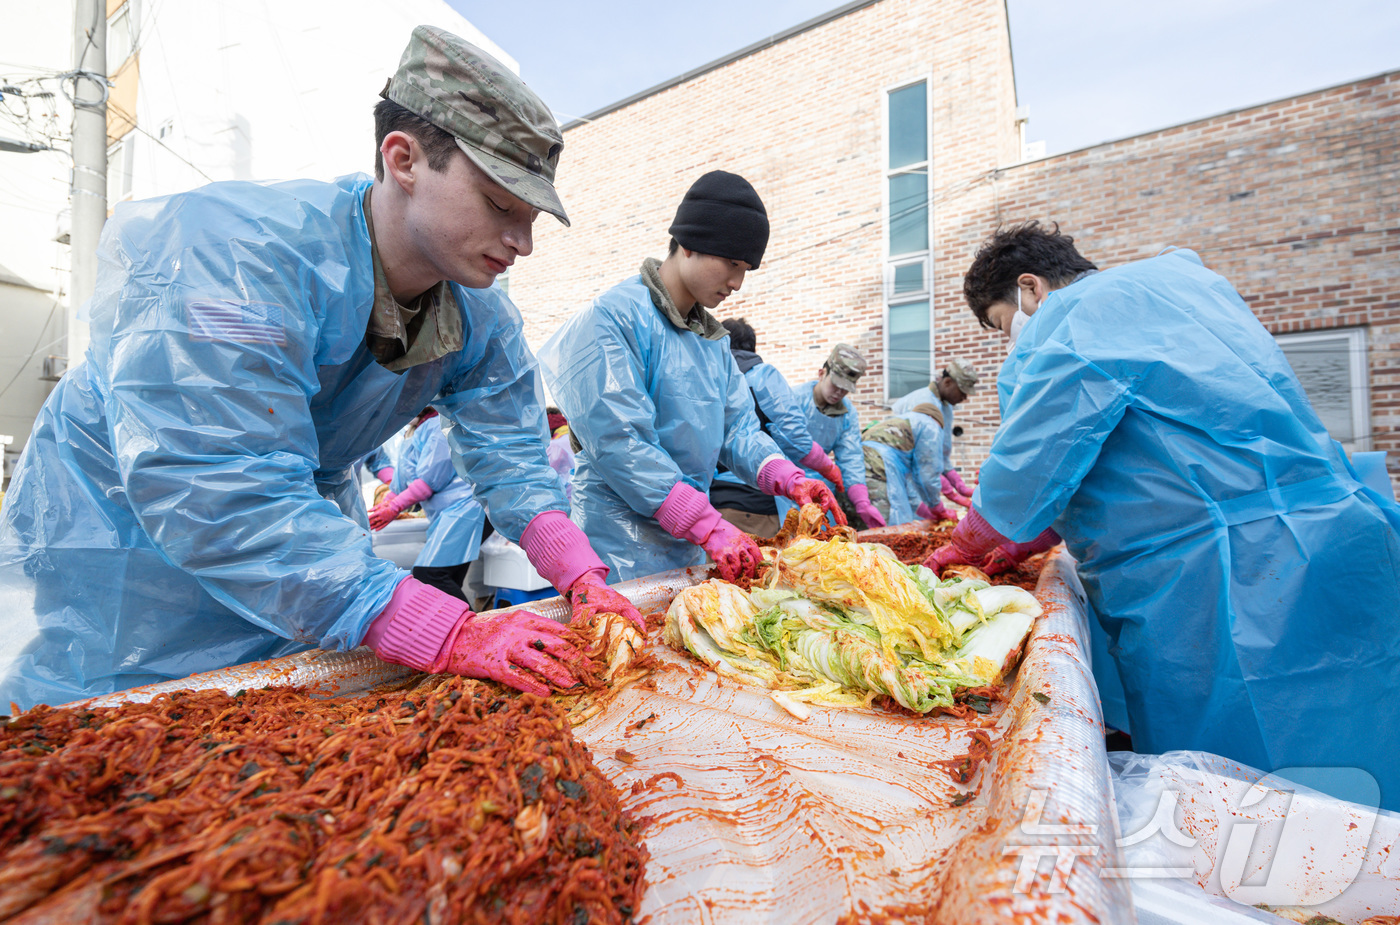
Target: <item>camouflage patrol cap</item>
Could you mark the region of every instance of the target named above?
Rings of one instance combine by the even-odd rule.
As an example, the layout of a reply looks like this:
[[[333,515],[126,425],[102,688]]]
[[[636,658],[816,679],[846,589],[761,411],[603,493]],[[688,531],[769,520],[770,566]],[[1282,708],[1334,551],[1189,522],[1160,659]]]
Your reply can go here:
[[[487,53],[452,34],[433,26],[416,26],[397,70],[379,94],[452,134],[462,152],[506,190],[537,209],[550,213],[566,225],[570,224],[553,182],[563,141],[559,126],[547,106],[520,78]]]
[[[866,361],[853,346],[839,342],[832,350],[826,362],[832,383],[850,393],[856,389],[856,383],[866,370],[867,366]]]
[[[975,390],[979,380],[979,375],[974,365],[964,360],[955,358],[949,361],[944,371],[958,386],[965,395],[970,396]]]

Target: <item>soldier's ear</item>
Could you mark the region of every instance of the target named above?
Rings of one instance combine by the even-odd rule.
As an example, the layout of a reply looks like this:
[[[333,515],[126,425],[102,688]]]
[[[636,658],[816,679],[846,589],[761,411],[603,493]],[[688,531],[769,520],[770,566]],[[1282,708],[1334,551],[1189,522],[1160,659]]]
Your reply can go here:
[[[407,193],[412,193],[415,177],[415,161],[422,158],[417,141],[410,134],[400,131],[395,131],[387,134],[381,144],[380,150],[384,166],[386,182],[391,180],[399,185]]]

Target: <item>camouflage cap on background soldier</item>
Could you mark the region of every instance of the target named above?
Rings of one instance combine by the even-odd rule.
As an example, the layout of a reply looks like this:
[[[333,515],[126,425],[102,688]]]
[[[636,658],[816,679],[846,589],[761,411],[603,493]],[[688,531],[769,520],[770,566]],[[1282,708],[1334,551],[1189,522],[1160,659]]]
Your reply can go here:
[[[559,125],[546,105],[519,77],[487,53],[443,29],[424,25],[415,28],[395,74],[379,94],[455,136],[459,148],[478,166],[505,189],[533,207],[553,215],[566,225],[570,223],[553,184],[563,140]]]
[[[826,362],[826,366],[835,385],[848,392],[855,391],[857,382],[867,369],[866,361],[853,346],[839,342],[832,350]]]
[[[955,358],[949,361],[944,371],[958,386],[966,396],[970,396],[976,389],[979,379],[979,375],[974,365],[964,360]]]

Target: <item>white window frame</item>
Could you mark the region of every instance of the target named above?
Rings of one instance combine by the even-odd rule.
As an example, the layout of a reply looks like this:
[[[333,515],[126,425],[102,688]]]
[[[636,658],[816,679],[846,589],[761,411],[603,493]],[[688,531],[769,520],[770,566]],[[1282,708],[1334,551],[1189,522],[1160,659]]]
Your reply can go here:
[[[932,377],[934,345],[933,274],[933,180],[932,162],[933,140],[932,96],[933,84],[931,71],[882,88],[879,97],[882,125],[881,171],[882,221],[881,249],[882,271],[884,400],[887,407],[903,395],[891,395],[890,332],[890,308],[926,300],[929,307],[928,325],[930,378]],[[894,256],[890,254],[890,224],[891,218],[890,177],[915,171],[922,167],[925,173],[929,247],[923,252],[916,251]],[[892,92],[924,83],[926,110],[926,159],[896,168],[889,168],[890,126],[889,98]],[[904,293],[894,298],[894,268],[903,265],[923,261],[924,271],[924,291]]]
[[[132,3],[128,0],[120,5],[107,19],[107,30],[108,52],[112,50],[111,40],[115,31],[114,26],[124,20],[125,24],[126,46],[119,59],[108,53],[107,58],[107,69],[110,74],[115,74],[125,63],[137,47],[136,18]]]
[[[1356,439],[1349,444],[1342,444],[1348,453],[1370,451],[1372,444],[1366,327],[1354,327],[1325,330],[1274,334],[1275,340],[1281,347],[1342,341],[1347,344],[1349,360],[1349,385],[1352,407],[1352,428]],[[1305,394],[1307,390],[1307,383],[1302,382]]]

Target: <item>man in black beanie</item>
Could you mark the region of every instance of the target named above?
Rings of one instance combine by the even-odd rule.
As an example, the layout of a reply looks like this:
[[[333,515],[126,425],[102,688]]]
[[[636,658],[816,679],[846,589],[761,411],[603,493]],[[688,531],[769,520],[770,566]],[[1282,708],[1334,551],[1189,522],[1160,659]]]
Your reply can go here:
[[[738,175],[713,170],[695,182],[682,200],[670,229],[672,239],[666,260],[645,259],[640,274],[618,284],[570,319],[545,345],[539,357],[553,396],[568,418],[578,445],[571,515],[611,570],[610,580],[625,580],[701,563],[708,552],[726,579],[753,574],[761,554],[751,538],[721,518],[706,496],[718,463],[767,495],[782,495],[797,504],[818,502],[844,525],[845,519],[829,489],[787,460],[759,424],[749,387],[729,351],[729,334],[710,311],[741,286],[746,273],[760,264],[770,232],[766,211],[755,189]]]

